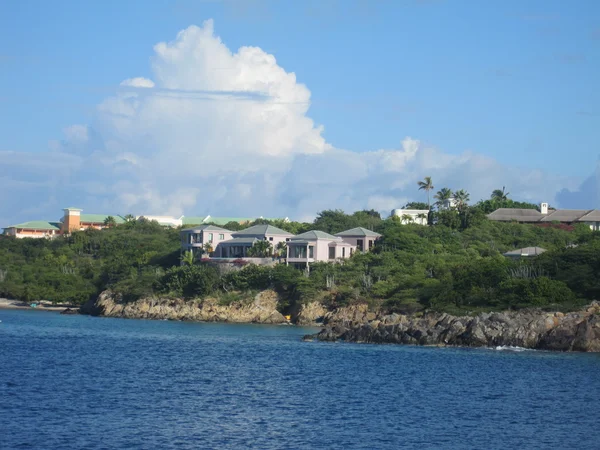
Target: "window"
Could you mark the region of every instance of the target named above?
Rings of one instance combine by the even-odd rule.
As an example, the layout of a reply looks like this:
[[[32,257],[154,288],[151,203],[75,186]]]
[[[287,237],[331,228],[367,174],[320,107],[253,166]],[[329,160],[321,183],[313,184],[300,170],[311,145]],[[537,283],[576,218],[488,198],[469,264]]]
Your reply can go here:
[[[291,246],[291,254],[293,258],[306,258],[306,247],[301,245]]]
[[[309,258],[314,258],[314,246],[309,246]]]
[[[368,247],[370,251],[373,247],[374,242],[373,240],[369,240],[369,247]]]
[[[359,251],[363,251],[363,240],[361,239],[357,239],[357,250]]]
[[[290,241],[290,238],[286,238],[286,242]]]
[[[335,259],[335,247],[329,247],[329,259]]]
[[[269,241],[273,241],[273,237],[269,237]]]
[[[219,240],[224,240],[224,234],[219,234]]]
[[[342,258],[345,258],[345,247],[342,247]]]
[[[354,249],[350,248],[350,256],[354,255],[353,254],[353,250]]]
[[[213,240],[213,233],[209,233],[208,240],[208,242],[212,242]]]

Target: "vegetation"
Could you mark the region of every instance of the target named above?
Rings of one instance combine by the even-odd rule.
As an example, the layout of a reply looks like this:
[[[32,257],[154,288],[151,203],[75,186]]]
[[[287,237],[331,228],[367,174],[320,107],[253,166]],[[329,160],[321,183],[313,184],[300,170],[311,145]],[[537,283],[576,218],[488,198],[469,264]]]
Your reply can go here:
[[[517,204],[496,194],[492,199],[468,206],[468,193],[460,190],[453,194],[458,207],[432,212],[430,227],[412,224],[401,218],[382,219],[377,212],[366,210],[348,214],[338,210],[321,211],[312,224],[275,221],[269,223],[294,233],[301,233],[310,229],[318,229],[334,234],[343,230],[360,226],[382,233],[372,252],[356,253],[343,264],[314,263],[309,273],[280,263],[272,267],[257,266],[236,261],[237,270],[223,270],[208,260],[194,261],[191,254],[180,254],[179,230],[164,228],[155,223],[128,217],[125,223],[100,231],[91,229],[50,240],[0,237],[0,296],[28,301],[46,299],[56,302],[80,303],[95,297],[104,289],[112,289],[122,293],[127,301],[150,295],[180,296],[192,298],[214,295],[228,302],[239,297],[240,293],[270,288],[277,290],[283,300],[281,307],[284,312],[302,302],[317,300],[332,306],[365,303],[380,305],[392,311],[407,312],[429,309],[458,313],[528,307],[571,309],[600,297],[600,234],[582,225],[571,227],[543,226],[493,222],[485,217],[490,204]],[[506,251],[527,246],[542,246],[547,252],[531,260],[510,260],[501,255]],[[266,241],[260,241],[251,249],[257,256],[286,255],[285,243],[274,248]],[[439,202],[448,199],[451,192],[441,189],[435,197]],[[203,249],[210,254],[212,248]]]

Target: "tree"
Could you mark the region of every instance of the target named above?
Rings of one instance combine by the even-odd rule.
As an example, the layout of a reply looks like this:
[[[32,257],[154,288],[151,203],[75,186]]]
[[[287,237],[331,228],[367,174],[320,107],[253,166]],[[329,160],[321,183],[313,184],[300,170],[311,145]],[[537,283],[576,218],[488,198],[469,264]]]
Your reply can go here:
[[[418,213],[420,214],[417,214],[416,218],[420,220],[422,224],[423,220],[427,221],[428,219],[428,214],[422,213]]]
[[[211,243],[209,242],[206,243],[202,246],[204,252],[209,255],[212,253],[213,253],[214,250]]]
[[[509,199],[508,198],[509,193],[505,191],[505,187],[503,186],[502,190],[498,189],[494,190],[491,195],[491,200],[501,201],[505,201]]]
[[[413,217],[411,215],[407,214],[403,214],[401,217],[401,223],[406,224],[412,224],[414,221]]]
[[[193,265],[194,261],[194,257],[192,251],[185,251],[181,257],[181,259],[182,263],[187,265],[189,266]]]
[[[116,220],[113,216],[109,216],[105,218],[104,222],[104,226],[105,226],[108,228],[112,228],[116,226]]]
[[[419,187],[419,190],[425,190],[427,193],[427,200],[428,209],[430,209],[430,191],[434,189],[433,183],[431,177],[427,176],[428,177],[425,177],[423,181],[418,181],[417,183]]]
[[[277,256],[282,257],[287,255],[287,244],[284,242],[280,242],[276,245],[275,250],[275,254],[276,252]]]
[[[453,198],[456,203],[458,209],[460,210],[467,206],[470,199],[470,195],[464,190],[463,189],[456,191],[453,196]]]
[[[453,198],[453,191],[450,189],[445,187],[441,189],[434,195],[434,199],[438,200],[434,203],[439,207],[443,205],[445,201],[449,200]]]
[[[128,215],[124,216],[125,221],[129,223],[132,222],[134,222],[136,220],[135,216],[131,214],[126,214]]]
[[[409,202],[405,205],[404,205],[402,209],[410,209],[421,210],[425,210],[429,209],[427,203],[423,202]]]
[[[260,240],[255,242],[253,246],[247,251],[250,256],[261,257],[266,257],[271,255],[272,251],[272,246],[269,241],[264,240]]]

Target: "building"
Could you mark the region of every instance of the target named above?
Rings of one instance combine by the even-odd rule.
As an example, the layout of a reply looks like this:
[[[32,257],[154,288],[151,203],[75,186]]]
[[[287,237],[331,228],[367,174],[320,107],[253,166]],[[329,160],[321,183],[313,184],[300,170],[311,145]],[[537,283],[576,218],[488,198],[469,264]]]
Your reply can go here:
[[[105,223],[108,218],[112,217],[116,225],[126,222],[124,218],[118,215],[88,214],[82,214],[82,210],[78,208],[70,207],[64,209],[63,217],[56,222],[40,221],[32,221],[9,226],[4,228],[4,234],[18,238],[52,238],[61,234],[67,234],[76,231],[80,231],[91,228],[99,230],[108,227]]]
[[[561,224],[574,225],[578,223],[585,223],[594,231],[600,231],[600,210],[550,209],[548,203],[541,203],[539,211],[534,209],[506,208],[500,208],[487,215],[489,220],[507,222],[529,223],[538,224],[559,223]]]
[[[578,219],[577,220],[578,223],[584,223],[589,226],[591,230],[596,231],[600,231],[600,210],[592,210]]]
[[[358,227],[335,234],[336,237],[340,237],[346,242],[353,246],[358,251],[368,251],[372,249],[376,240],[380,238],[381,234],[372,231],[361,227]]]
[[[4,229],[4,235],[13,236],[17,238],[52,238],[57,235],[61,234],[61,222],[34,221],[30,221],[23,223],[9,226]]]
[[[537,256],[547,251],[548,250],[538,247],[527,247],[510,251],[503,254],[505,257],[514,259],[529,258]]]
[[[207,243],[211,245],[213,251],[221,242],[232,239],[232,231],[213,225],[201,225],[194,227],[185,229],[180,232],[182,247],[183,252],[191,251],[194,257],[201,257],[205,252]]]
[[[269,242],[272,251],[278,248],[278,244],[288,242],[294,235],[286,231],[271,225],[256,225],[245,229],[231,233],[232,239],[219,243],[214,252],[216,257],[227,258],[242,258],[248,256],[248,251],[257,241],[262,240]]]
[[[308,268],[312,262],[325,261],[333,262],[345,259],[351,257],[354,251],[356,251],[356,246],[346,241],[340,237],[332,235],[322,231],[315,230],[309,231],[293,237],[287,242],[287,252],[286,263],[291,264],[298,268]]]
[[[428,225],[428,220],[429,210],[405,209],[394,209],[391,213],[391,217],[399,217],[401,224],[409,224]]]

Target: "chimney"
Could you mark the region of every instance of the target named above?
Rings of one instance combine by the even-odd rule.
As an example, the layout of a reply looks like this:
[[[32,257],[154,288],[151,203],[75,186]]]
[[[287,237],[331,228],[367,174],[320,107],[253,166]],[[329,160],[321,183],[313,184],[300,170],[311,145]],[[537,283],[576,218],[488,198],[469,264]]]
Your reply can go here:
[[[541,214],[546,215],[548,214],[548,203],[541,203],[540,206],[540,210]]]
[[[82,210],[77,208],[64,208],[64,214],[62,226],[62,232],[66,234],[75,231],[79,231],[81,228],[80,219],[80,215]]]

